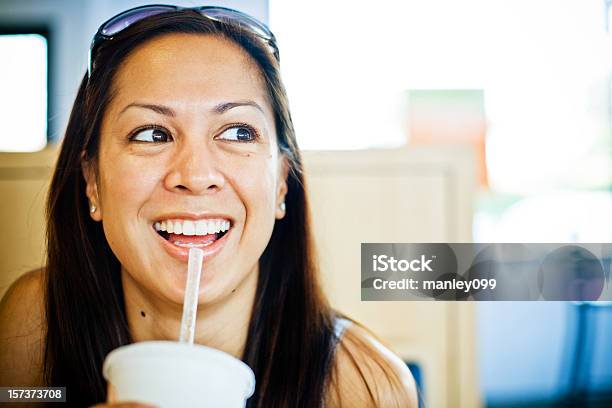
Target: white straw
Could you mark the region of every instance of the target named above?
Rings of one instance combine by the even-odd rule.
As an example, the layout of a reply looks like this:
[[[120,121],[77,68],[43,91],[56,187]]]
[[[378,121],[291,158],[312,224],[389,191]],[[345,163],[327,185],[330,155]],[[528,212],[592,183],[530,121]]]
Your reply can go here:
[[[184,298],[183,310],[179,342],[193,344],[194,340],[197,307],[198,303],[198,297],[200,280],[202,268],[202,263],[204,252],[198,248],[191,248],[189,252],[187,280]]]

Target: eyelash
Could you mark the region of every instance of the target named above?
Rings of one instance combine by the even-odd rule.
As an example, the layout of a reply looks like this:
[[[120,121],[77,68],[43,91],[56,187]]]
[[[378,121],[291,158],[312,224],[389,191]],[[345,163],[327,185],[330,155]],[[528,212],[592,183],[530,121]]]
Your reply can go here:
[[[156,124],[151,124],[147,125],[141,126],[135,129],[129,134],[128,139],[133,142],[138,143],[149,144],[154,143],[152,144],[165,143],[163,142],[146,142],[142,141],[134,140],[137,135],[141,132],[147,130],[157,130],[162,131],[167,134],[170,138],[172,137],[171,133],[164,126]]]
[[[253,127],[245,123],[234,123],[229,125],[222,129],[223,130],[219,133],[221,134],[230,129],[243,127],[248,129],[252,134],[253,139],[251,140],[246,141],[236,140],[225,140],[225,141],[237,143],[252,143],[256,142],[260,140],[260,136],[258,131]]]
[[[157,144],[166,142],[149,142],[137,141],[133,139],[142,131],[147,130],[157,130],[165,132],[172,139],[172,134],[168,129],[161,125],[157,124],[150,124],[148,125],[142,126],[135,129],[129,134],[128,139],[133,142],[140,143],[150,144],[152,143]],[[222,129],[221,134],[230,129],[243,127],[248,129],[253,135],[253,139],[248,141],[234,140],[224,140],[228,142],[241,143],[252,143],[256,142],[260,140],[260,136],[258,131],[253,127],[245,123],[234,123],[229,125]]]

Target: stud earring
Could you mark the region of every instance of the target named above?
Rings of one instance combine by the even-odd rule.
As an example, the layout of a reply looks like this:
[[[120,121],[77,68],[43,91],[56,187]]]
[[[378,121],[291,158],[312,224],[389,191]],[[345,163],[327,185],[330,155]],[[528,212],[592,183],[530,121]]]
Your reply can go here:
[[[280,207],[280,208],[283,212],[287,209],[286,208],[285,202],[282,202],[279,207]]]
[[[95,204],[91,204],[90,209],[90,213],[92,213],[92,214],[96,212],[97,208]]]

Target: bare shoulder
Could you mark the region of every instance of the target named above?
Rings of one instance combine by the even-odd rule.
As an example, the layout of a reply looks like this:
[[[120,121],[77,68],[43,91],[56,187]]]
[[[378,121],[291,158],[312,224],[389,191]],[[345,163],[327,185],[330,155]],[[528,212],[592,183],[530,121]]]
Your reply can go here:
[[[10,287],[0,302],[0,386],[32,385],[42,385],[42,365],[45,325],[44,308],[43,269],[27,272],[17,279]]]
[[[331,407],[369,407],[418,408],[418,401],[416,384],[410,371],[403,361],[377,340],[365,329],[356,324],[351,324],[345,331],[336,349],[335,360],[332,371],[327,403]]]

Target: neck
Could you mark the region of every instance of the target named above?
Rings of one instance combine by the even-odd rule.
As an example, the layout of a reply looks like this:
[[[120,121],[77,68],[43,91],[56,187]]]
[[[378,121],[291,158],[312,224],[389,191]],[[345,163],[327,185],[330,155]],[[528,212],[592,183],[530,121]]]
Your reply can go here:
[[[194,343],[208,346],[225,352],[237,358],[241,358],[246,345],[249,324],[256,291],[258,275],[258,264],[238,287],[223,299],[212,304],[202,304],[198,305]],[[122,280],[124,292],[126,314],[133,342],[160,340],[178,341],[182,312],[182,305],[170,302],[157,296],[132,279],[131,275],[126,271],[122,269]]]

